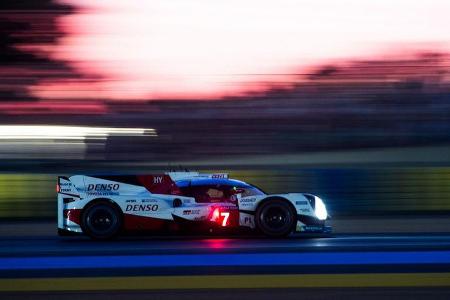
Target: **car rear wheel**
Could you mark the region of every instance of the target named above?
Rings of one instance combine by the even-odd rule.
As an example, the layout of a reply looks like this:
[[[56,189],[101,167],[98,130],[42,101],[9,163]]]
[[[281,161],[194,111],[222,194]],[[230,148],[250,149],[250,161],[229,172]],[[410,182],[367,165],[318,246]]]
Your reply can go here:
[[[296,221],[296,212],[288,202],[284,200],[280,199],[273,199],[264,202],[257,208],[255,216],[256,225],[259,230],[264,234],[271,237],[284,237],[288,235],[293,231]]]
[[[84,212],[82,216],[82,228],[84,232],[89,236],[94,239],[100,239],[104,240],[113,238],[118,234],[122,226],[122,218],[120,210],[112,204],[105,202],[101,202],[92,205],[87,208]]]

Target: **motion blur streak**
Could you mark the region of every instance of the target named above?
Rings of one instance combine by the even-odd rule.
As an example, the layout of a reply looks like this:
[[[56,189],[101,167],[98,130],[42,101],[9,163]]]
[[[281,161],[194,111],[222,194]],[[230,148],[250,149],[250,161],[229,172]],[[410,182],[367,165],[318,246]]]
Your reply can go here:
[[[89,147],[104,148],[108,139],[113,138],[135,138],[158,137],[156,130],[151,128],[119,128],[71,126],[31,125],[0,125],[0,158],[6,159],[19,158],[63,158],[67,159],[84,158]]]
[[[125,277],[99,277],[77,278],[60,278],[6,279],[0,279],[0,290],[5,291],[75,291],[136,290],[180,289],[214,289],[218,288],[225,289],[263,288],[261,289],[275,288],[350,287],[355,287],[359,288],[368,287],[450,287],[450,273],[381,273],[377,274],[317,274],[273,275],[247,275],[171,276]]]
[[[157,136],[155,129],[129,128],[114,128],[92,127],[70,126],[33,125],[14,126],[12,125],[0,125],[0,139],[12,140],[16,139],[20,140],[25,139],[31,139],[35,140],[46,139],[85,139],[90,137],[101,138],[106,138],[111,135],[124,136],[133,136],[142,135]]]
[[[122,268],[167,267],[181,267],[248,266],[275,266],[340,265],[379,265],[388,264],[392,265],[413,264],[450,264],[450,251],[413,251],[399,252],[347,252],[313,253],[269,253],[247,254],[217,254],[163,255],[103,256],[38,257],[14,258],[0,258],[0,270],[24,270],[73,269]]]

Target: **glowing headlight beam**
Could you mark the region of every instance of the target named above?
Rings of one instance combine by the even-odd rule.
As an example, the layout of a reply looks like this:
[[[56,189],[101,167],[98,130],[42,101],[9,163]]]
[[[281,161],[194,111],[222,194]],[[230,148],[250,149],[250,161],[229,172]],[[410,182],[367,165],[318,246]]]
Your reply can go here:
[[[328,215],[325,204],[323,203],[322,199],[316,196],[315,197],[315,213],[316,217],[320,220],[326,220]]]

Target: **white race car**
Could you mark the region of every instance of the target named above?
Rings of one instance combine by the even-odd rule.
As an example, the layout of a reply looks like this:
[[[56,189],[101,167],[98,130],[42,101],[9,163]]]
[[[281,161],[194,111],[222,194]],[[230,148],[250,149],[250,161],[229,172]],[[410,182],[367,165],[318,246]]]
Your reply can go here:
[[[201,174],[197,172],[167,172],[169,173],[148,175],[100,176],[74,175],[69,177],[59,176],[57,185],[58,211],[58,231],[61,236],[76,233],[83,233],[95,239],[110,239],[122,233],[129,233],[137,231],[166,231],[179,230],[183,232],[191,232],[205,230],[227,232],[223,229],[253,229],[271,237],[284,237],[295,231],[308,232],[327,233],[331,231],[331,227],[325,225],[328,215],[326,207],[321,198],[310,194],[300,193],[275,194],[269,195],[258,188],[245,182],[228,178],[228,174]]]

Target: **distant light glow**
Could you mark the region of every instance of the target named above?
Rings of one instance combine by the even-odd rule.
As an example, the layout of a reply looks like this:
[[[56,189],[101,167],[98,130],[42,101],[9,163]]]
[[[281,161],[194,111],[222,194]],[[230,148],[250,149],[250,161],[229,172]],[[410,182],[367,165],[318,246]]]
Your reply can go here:
[[[157,136],[155,129],[149,128],[146,129],[142,128],[119,128],[97,127],[69,126],[36,125],[35,125],[0,125],[0,140],[46,140],[50,139],[59,140],[83,140],[89,137],[105,139],[109,136],[137,136],[142,135],[153,136]]]
[[[100,76],[100,81],[55,80],[43,81],[29,89],[38,98],[56,99],[85,97],[103,99],[207,98],[238,94],[251,91],[261,91],[275,84],[287,85],[305,67],[335,59],[378,54],[383,50],[401,45],[435,45],[448,49],[450,38],[450,20],[447,15],[450,10],[450,1],[436,0],[340,0],[245,0],[214,1],[208,0],[153,0],[149,1],[131,0],[63,0],[79,8],[77,12],[59,19],[60,29],[66,34],[60,38],[58,46],[46,50],[52,58],[65,61],[82,74]]]

